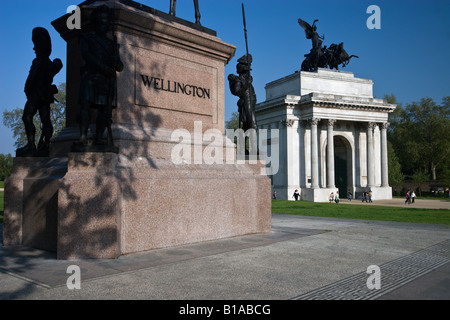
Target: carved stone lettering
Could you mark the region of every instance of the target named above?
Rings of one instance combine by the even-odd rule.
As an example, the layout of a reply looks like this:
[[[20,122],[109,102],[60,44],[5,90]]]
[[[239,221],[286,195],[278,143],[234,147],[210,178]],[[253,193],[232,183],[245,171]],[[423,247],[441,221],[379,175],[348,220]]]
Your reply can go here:
[[[137,105],[158,108],[203,115],[212,116],[217,106],[218,101],[217,74],[217,70],[212,68],[168,56],[164,56],[156,52],[149,51],[144,54],[136,54],[135,85],[135,104]]]

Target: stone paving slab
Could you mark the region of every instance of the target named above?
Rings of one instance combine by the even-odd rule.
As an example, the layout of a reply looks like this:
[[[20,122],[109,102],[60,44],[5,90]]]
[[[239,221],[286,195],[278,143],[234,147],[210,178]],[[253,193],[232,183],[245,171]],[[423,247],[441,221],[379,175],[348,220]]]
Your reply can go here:
[[[360,280],[353,283],[348,290],[357,290],[366,284],[368,265],[378,265],[381,269],[381,274],[389,277],[395,285],[376,295],[378,299],[426,298],[432,296],[436,299],[445,299],[445,293],[450,291],[450,278],[448,264],[434,262],[427,257],[421,260],[421,271],[414,276],[407,271],[402,277],[415,277],[407,283],[394,273],[382,270],[386,265],[395,271],[395,262],[401,261],[413,268],[416,260],[410,258],[437,246],[444,246],[445,251],[450,239],[450,228],[446,226],[420,224],[292,216],[288,215],[273,215],[273,232],[265,235],[254,235],[129,255],[113,260],[58,261],[49,253],[19,247],[13,248],[0,247],[0,299],[53,300],[79,299],[88,300],[110,299],[117,300],[286,300],[298,298],[328,287],[336,287],[339,282],[354,278]],[[65,284],[68,277],[67,266],[72,264],[78,265],[82,269],[80,290],[69,290]],[[427,278],[427,291],[408,291],[401,288],[408,288]],[[345,294],[334,298],[349,298]],[[416,292],[417,296],[411,296],[410,292]]]
[[[410,208],[433,209],[450,209],[450,201],[446,200],[418,199],[416,199],[414,203],[409,204],[405,203],[405,199],[399,198],[389,200],[375,200],[371,203],[362,202],[360,199],[349,201],[346,199],[341,199],[340,204],[349,204],[372,205],[379,206],[398,207]]]
[[[67,268],[72,265],[76,265],[80,267],[84,280],[107,276],[185,261],[188,260],[261,246],[266,246],[277,242],[290,240],[322,233],[327,231],[299,228],[281,227],[283,228],[274,228],[272,233],[249,235],[176,247],[126,255],[113,260],[102,259],[94,260],[64,261],[56,259],[56,254],[32,248],[22,246],[12,247],[0,247],[0,271],[28,280],[43,287],[50,288],[58,286],[65,286],[68,277]]]
[[[369,281],[369,287],[367,283],[369,277],[367,272],[363,272],[299,296],[293,298],[293,300],[372,300],[380,297],[416,279],[450,263],[450,239],[442,242],[409,255],[388,262],[379,266],[380,277],[378,278],[379,284],[379,288],[374,288],[377,280],[374,278]],[[374,275],[374,268],[369,268],[370,275]]]

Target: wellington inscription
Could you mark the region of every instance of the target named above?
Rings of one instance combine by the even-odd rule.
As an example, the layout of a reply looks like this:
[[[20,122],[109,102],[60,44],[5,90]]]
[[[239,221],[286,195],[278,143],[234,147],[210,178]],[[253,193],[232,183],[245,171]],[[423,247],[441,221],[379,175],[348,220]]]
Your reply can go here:
[[[188,84],[181,83],[176,81],[162,79],[162,78],[147,76],[149,75],[141,75],[144,86],[150,88],[163,91],[180,94],[184,94],[190,96],[206,99],[211,99],[211,90],[197,86]]]
[[[170,55],[164,55],[159,52],[137,48],[134,72],[135,94],[135,105],[205,116],[213,117],[213,121],[217,121],[217,114],[219,85],[217,71],[216,69],[195,61],[191,61],[174,57]]]

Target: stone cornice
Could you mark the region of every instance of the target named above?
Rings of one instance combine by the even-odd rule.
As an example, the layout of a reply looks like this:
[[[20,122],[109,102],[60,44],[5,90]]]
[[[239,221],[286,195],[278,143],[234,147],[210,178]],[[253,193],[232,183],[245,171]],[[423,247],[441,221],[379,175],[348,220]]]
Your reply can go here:
[[[260,103],[256,105],[256,112],[258,113],[263,112],[269,110],[271,111],[275,109],[285,109],[286,107],[290,108],[294,108],[297,107],[301,99],[301,96],[288,95],[286,96],[277,98]]]
[[[263,102],[256,106],[256,112],[261,113],[277,109],[296,108],[298,107],[303,108],[312,104],[315,107],[332,108],[337,109],[348,110],[371,111],[391,113],[396,109],[396,105],[386,103],[385,100],[370,98],[359,98],[343,96],[319,94],[317,93],[312,93],[307,95],[301,96],[288,95]]]
[[[396,109],[396,105],[386,103],[385,100],[372,98],[360,98],[343,96],[331,95],[320,94],[316,93],[310,93],[312,94],[305,95],[301,97],[301,101],[299,103],[299,107],[303,106],[313,104],[314,107],[337,108],[342,109],[353,110],[372,111],[392,113]]]
[[[126,0],[116,1],[108,0],[101,3],[107,5],[115,11],[115,30],[130,34],[137,34],[141,37],[146,38],[151,38],[155,37],[162,41],[205,54],[221,60],[227,63],[233,58],[236,50],[235,46],[225,43],[221,39],[216,36],[214,31],[188,22],[178,18],[170,16],[159,11],[139,4],[133,1]],[[65,41],[78,37],[80,30],[68,30],[66,23],[69,13],[51,22],[53,26]],[[86,1],[80,4],[81,11],[82,31],[89,31],[91,27],[89,25],[89,15],[95,7],[93,1]]]

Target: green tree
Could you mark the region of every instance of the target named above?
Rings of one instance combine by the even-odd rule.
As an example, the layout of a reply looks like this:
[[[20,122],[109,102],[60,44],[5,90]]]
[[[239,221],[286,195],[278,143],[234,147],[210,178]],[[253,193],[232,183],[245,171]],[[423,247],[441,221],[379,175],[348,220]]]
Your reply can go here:
[[[237,112],[233,112],[231,116],[230,120],[226,121],[225,124],[225,128],[228,129],[239,129],[239,113]]]
[[[412,180],[413,182],[418,184],[418,188],[419,196],[422,196],[422,184],[428,180],[430,175],[426,174],[423,170],[419,170],[412,175]]]
[[[394,104],[397,106],[393,113],[389,114],[389,122],[390,124],[388,128],[388,164],[389,172],[388,170],[389,178],[389,183],[392,185],[402,185],[404,178],[399,158],[396,153],[396,149],[392,141],[393,134],[398,124],[403,117],[403,109],[401,103],[398,102],[394,94],[385,94],[384,99],[390,104]]]
[[[23,108],[16,108],[10,111],[7,110],[3,112],[3,124],[13,131],[13,136],[16,140],[14,144],[16,148],[22,147],[27,144],[27,139],[24,124],[22,119],[23,113]],[[66,89],[66,83],[61,83],[58,87],[59,92],[55,96],[56,101],[51,106],[51,119],[54,130],[54,136],[58,134],[65,126]],[[33,120],[36,130],[36,140],[38,140],[41,134],[41,123],[39,113],[37,113]]]
[[[402,172],[400,163],[391,142],[389,140],[388,142],[388,177],[390,185],[396,185],[398,186],[402,184],[404,180],[404,176]]]
[[[392,130],[390,133],[390,139],[393,143],[394,149],[399,158],[404,173],[411,176],[416,172],[422,170],[428,174],[433,181],[436,181],[438,177],[438,172],[443,174],[450,155],[450,142],[447,137],[448,132],[450,132],[450,97],[445,97],[441,105],[436,104],[431,98],[424,98],[419,102],[414,102],[408,105],[404,108],[400,108],[392,118]]]
[[[450,187],[450,159],[447,159],[446,163],[443,166],[442,171],[440,174],[440,179],[439,179],[445,186]]]
[[[398,102],[397,99],[394,94],[385,94],[384,99],[385,99],[387,103],[396,105],[397,106],[394,112],[390,113],[389,116],[389,122],[390,124],[388,128],[388,139],[392,138],[393,133],[397,127],[404,117],[404,110],[401,103]]]
[[[5,179],[11,175],[13,166],[13,158],[11,154],[6,155],[4,154],[0,154],[0,181],[4,181]]]
[[[16,140],[14,146],[18,148],[26,145],[27,141],[24,124],[21,118],[23,114],[23,109],[19,108],[16,108],[10,111],[6,110],[3,113],[3,124],[7,127],[13,130],[13,136]],[[33,119],[35,127],[39,130],[40,128],[39,123],[38,116]]]

